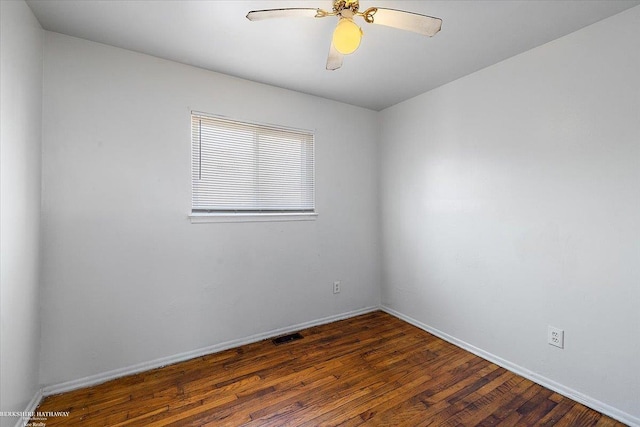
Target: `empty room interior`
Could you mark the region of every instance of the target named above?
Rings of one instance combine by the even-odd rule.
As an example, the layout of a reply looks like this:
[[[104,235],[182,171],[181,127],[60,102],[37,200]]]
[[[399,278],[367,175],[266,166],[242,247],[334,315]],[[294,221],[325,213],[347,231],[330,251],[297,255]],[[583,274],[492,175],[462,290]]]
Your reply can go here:
[[[493,425],[640,426],[640,0],[477,1],[301,0],[204,1],[0,0],[1,36],[0,257],[0,426],[328,425],[457,426]]]

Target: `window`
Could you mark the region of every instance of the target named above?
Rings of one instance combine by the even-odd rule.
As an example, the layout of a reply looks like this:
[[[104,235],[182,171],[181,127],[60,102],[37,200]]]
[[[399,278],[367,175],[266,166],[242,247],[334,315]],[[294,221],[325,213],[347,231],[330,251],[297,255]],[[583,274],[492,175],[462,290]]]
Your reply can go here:
[[[314,177],[314,135],[308,132],[240,122],[200,114],[192,113],[192,216],[237,215],[313,214],[315,210]]]

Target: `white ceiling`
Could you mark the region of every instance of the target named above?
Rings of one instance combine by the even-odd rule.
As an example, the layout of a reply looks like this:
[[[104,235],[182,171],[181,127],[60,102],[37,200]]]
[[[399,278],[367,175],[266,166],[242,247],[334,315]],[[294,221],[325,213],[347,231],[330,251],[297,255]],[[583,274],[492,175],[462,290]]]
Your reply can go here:
[[[431,38],[390,28],[362,23],[364,35],[360,49],[346,57],[342,68],[336,71],[325,71],[325,63],[336,18],[297,18],[250,22],[244,17],[249,10],[290,7],[317,7],[331,11],[332,0],[258,0],[254,1],[154,0],[131,1],[95,0],[26,0],[45,29],[152,55],[251,80],[294,90],[376,110],[380,110],[564,35],[639,4],[640,0],[579,0],[475,1],[361,0],[361,10],[374,6],[406,10],[443,18],[442,32]]]

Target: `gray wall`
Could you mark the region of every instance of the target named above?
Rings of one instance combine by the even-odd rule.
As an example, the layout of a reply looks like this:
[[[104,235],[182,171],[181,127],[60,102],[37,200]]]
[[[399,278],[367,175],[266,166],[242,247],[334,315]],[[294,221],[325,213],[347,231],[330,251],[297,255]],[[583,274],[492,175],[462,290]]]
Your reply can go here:
[[[0,8],[0,68],[0,270],[0,411],[23,411],[39,389],[38,368],[40,341],[39,279],[41,172],[41,120],[43,31],[31,11],[24,2],[12,2],[0,1]],[[17,420],[9,417],[0,417],[0,426],[13,425]]]
[[[640,168],[640,7],[635,8],[383,111],[381,119],[381,215],[383,238],[383,304],[414,320],[547,379],[631,415],[640,423]],[[546,344],[548,324],[564,329],[566,346],[563,351]]]
[[[376,112],[235,78],[116,48],[53,33],[46,33],[43,117],[43,258],[43,352],[41,381],[47,385],[69,381],[301,323],[379,305],[379,275],[376,160]],[[247,121],[276,124],[315,131],[316,156],[317,216],[316,221],[191,224],[187,216],[190,211],[190,110],[202,111]],[[342,280],[342,292],[336,296],[332,293],[333,280]]]

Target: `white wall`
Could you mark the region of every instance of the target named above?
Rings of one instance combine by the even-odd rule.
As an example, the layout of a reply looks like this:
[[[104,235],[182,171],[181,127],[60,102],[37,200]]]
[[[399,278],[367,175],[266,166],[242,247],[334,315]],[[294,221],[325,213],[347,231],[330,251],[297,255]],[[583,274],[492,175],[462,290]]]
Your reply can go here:
[[[53,33],[46,33],[43,115],[43,349],[41,380],[45,385],[56,384],[297,324],[379,304],[379,269],[377,219],[376,140],[376,112],[243,80],[116,48]],[[190,110],[202,111],[238,119],[315,130],[316,150],[317,221],[294,222],[191,224],[187,217],[190,210]],[[342,292],[335,296],[332,291],[333,280],[342,280]]]
[[[40,329],[39,300],[39,269],[41,170],[41,111],[43,31],[24,1],[1,1],[0,6],[1,45],[0,50],[1,69],[0,106],[0,353],[0,411],[23,411],[39,389],[38,372]],[[9,417],[0,417],[0,426],[13,425],[17,420]]]
[[[381,192],[383,243],[383,304],[412,319],[620,410],[640,422],[640,159],[640,6],[388,109],[382,113],[381,150],[382,167]],[[547,324],[565,329],[566,346],[563,351],[546,344]]]

